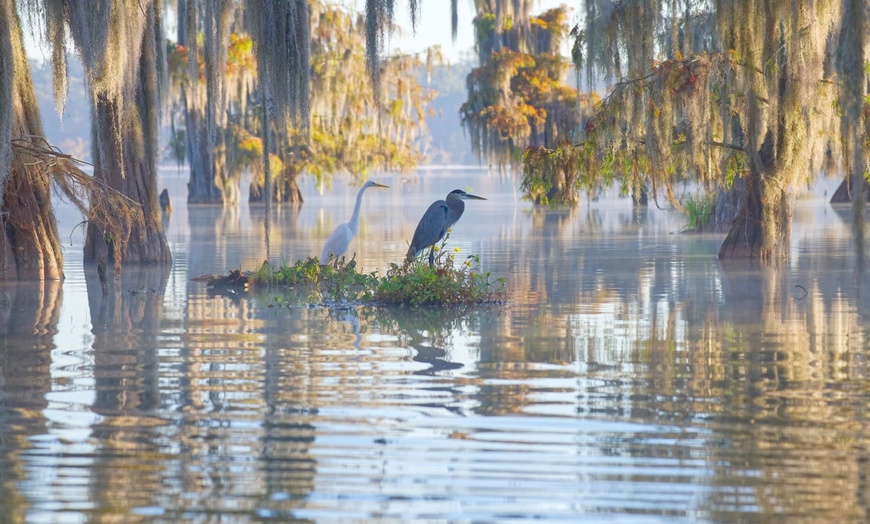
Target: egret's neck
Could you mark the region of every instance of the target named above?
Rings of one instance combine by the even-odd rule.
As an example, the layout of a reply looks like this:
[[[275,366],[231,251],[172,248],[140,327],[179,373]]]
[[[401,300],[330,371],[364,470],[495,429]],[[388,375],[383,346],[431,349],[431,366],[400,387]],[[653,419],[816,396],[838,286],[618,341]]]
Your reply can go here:
[[[358,234],[358,229],[359,215],[364,191],[368,188],[365,186],[360,189],[356,198],[356,201],[352,216],[349,222],[349,225],[354,235]]]

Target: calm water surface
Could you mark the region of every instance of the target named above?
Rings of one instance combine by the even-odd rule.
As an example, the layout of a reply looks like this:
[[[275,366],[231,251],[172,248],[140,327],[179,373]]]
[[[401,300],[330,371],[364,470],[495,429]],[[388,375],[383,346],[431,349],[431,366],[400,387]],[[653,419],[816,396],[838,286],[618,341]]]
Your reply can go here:
[[[424,207],[458,187],[490,198],[469,204],[449,243],[463,254],[478,254],[485,269],[505,278],[514,295],[509,306],[460,314],[446,310],[275,308],[270,294],[217,296],[191,278],[234,268],[252,269],[266,257],[262,209],[243,203],[236,209],[185,206],[185,176],[171,170],[162,173],[176,207],[167,228],[174,256],[171,270],[126,270],[119,288],[103,299],[95,273],[81,264],[82,235],[75,214],[61,213],[67,281],[42,285],[5,283],[0,290],[0,522],[526,521],[611,522],[866,522],[870,503],[870,368],[870,283],[856,271],[849,209],[827,205],[822,187],[796,203],[790,260],[778,269],[715,259],[722,235],[679,235],[683,219],[655,207],[638,214],[622,199],[587,201],[573,212],[534,209],[521,201],[510,176],[459,169],[378,178],[393,187],[366,193],[359,236],[352,245],[363,268],[374,272],[401,258]],[[339,179],[329,187],[304,184],[305,205],[276,209],[271,243],[274,262],[315,255],[333,227],[349,218],[356,188]]]

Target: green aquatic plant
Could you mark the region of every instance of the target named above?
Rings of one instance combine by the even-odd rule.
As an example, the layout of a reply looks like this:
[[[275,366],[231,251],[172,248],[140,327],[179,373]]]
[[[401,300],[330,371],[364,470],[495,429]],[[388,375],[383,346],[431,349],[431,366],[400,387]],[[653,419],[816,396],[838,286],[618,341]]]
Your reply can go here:
[[[453,252],[445,254],[443,242],[434,266],[418,261],[402,265],[392,264],[386,275],[380,279],[374,298],[380,304],[399,304],[413,306],[450,306],[466,304],[498,303],[506,301],[508,297],[504,278],[493,279],[490,273],[480,270],[479,256],[469,255],[463,262],[458,262]]]
[[[702,232],[706,227],[710,219],[711,214],[713,210],[714,203],[712,197],[702,195],[701,196],[690,198],[684,203],[685,213],[688,219],[688,223],[683,232]]]
[[[300,260],[291,265],[275,266],[267,262],[249,276],[250,286],[256,289],[282,288],[286,296],[277,301],[282,305],[300,301],[333,303],[340,302],[360,302],[373,305],[448,306],[506,302],[509,295],[504,278],[495,278],[481,269],[479,257],[472,255],[460,261],[456,257],[458,250],[447,252],[443,241],[436,249],[438,256],[432,268],[425,262],[416,261],[402,265],[391,264],[385,275],[378,277],[377,272],[365,273],[357,271],[356,259],[332,258],[329,264],[320,264],[316,257]]]
[[[301,295],[309,300],[314,299],[329,301],[355,300],[363,296],[368,296],[377,285],[378,279],[375,273],[362,273],[357,271],[355,258],[346,261],[345,257],[333,258],[329,264],[320,264],[318,257],[297,260],[293,265],[274,266],[267,261],[251,276],[251,285],[256,288],[270,287],[301,288]]]

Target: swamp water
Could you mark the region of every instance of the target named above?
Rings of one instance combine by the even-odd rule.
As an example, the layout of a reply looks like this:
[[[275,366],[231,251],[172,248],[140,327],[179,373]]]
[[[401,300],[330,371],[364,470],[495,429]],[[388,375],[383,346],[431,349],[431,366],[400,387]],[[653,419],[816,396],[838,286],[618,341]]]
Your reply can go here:
[[[651,207],[638,215],[625,200],[584,201],[574,212],[535,209],[520,200],[512,177],[458,169],[377,178],[391,189],[369,189],[365,195],[359,235],[351,245],[363,270],[383,272],[390,262],[401,260],[418,219],[429,203],[458,187],[490,199],[469,202],[448,243],[462,255],[478,254],[484,269],[506,280],[513,295],[509,305],[458,313],[444,310],[279,308],[270,293],[214,295],[192,277],[236,268],[253,269],[264,259],[263,209],[243,203],[236,209],[185,206],[185,176],[170,169],[162,174],[175,208],[167,229],[174,259],[171,270],[126,270],[119,288],[103,299],[94,269],[82,267],[80,217],[61,212],[67,281],[42,285],[3,283],[0,290],[0,522],[524,521],[607,522],[866,522],[870,503],[869,369],[870,283],[856,272],[850,207],[831,207],[820,189],[795,203],[790,260],[777,269],[715,259],[723,235],[681,235],[682,217]],[[349,218],[357,189],[338,179],[330,189],[303,185],[307,201],[299,210],[281,206],[275,211],[271,244],[274,262],[316,255],[332,228]]]

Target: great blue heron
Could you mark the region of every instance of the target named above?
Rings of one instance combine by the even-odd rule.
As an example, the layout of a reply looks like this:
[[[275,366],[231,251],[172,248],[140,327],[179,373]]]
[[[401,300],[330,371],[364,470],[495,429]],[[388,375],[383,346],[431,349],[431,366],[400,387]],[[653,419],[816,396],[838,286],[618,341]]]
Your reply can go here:
[[[478,200],[486,200],[485,198],[467,193],[461,190],[457,189],[452,191],[447,195],[446,200],[438,200],[432,203],[419,221],[405,259],[410,262],[426,249],[430,247],[429,258],[429,265],[434,267],[434,245],[443,239],[448,229],[452,227],[463,214],[465,206],[463,200],[473,199]]]
[[[338,258],[346,253],[351,241],[358,231],[358,226],[359,216],[363,194],[368,187],[373,187],[388,188],[389,186],[383,185],[370,180],[362,186],[357,195],[355,206],[350,221],[338,225],[326,241],[319,259],[321,264],[325,264],[329,262],[331,254]]]

